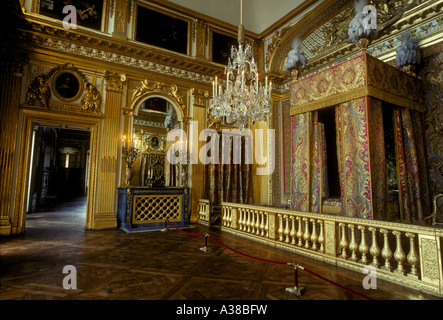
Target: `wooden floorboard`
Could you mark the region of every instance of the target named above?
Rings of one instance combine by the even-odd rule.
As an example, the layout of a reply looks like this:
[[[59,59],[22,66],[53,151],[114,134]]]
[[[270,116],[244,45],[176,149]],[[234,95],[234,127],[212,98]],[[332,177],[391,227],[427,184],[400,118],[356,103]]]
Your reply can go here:
[[[0,300],[213,300],[361,300],[361,298],[303,272],[299,272],[299,284],[306,289],[300,298],[284,290],[293,285],[293,267],[268,263],[247,258],[208,240],[210,251],[206,252],[200,250],[204,245],[204,238],[186,235],[176,230],[133,233],[126,233],[120,230],[85,231],[85,198],[27,216],[25,235],[1,239],[1,280]],[[376,300],[443,300],[437,297],[390,283],[378,279],[376,290],[364,290],[362,280],[366,275],[329,265],[292,253],[270,247],[196,224],[186,231],[208,233],[219,241],[242,252],[265,259],[297,262],[322,276]],[[66,264],[75,266],[77,273],[77,289],[63,289],[63,280],[66,275],[61,272]]]

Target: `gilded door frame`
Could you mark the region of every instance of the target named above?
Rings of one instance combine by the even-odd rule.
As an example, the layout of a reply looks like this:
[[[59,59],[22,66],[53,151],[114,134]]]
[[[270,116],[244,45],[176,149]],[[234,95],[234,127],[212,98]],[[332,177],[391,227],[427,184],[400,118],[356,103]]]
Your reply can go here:
[[[90,129],[91,134],[90,139],[90,164],[89,162],[90,181],[87,193],[86,229],[91,230],[94,228],[94,219],[96,207],[96,189],[98,158],[98,150],[99,136],[101,124],[101,117],[88,115],[84,116],[80,115],[70,114],[54,113],[39,109],[23,108],[21,114],[21,121],[18,164],[17,171],[16,189],[14,191],[14,208],[11,220],[12,229],[11,234],[21,234],[25,229],[28,180],[30,166],[31,143],[33,126],[36,124],[44,125],[65,126],[71,129]]]

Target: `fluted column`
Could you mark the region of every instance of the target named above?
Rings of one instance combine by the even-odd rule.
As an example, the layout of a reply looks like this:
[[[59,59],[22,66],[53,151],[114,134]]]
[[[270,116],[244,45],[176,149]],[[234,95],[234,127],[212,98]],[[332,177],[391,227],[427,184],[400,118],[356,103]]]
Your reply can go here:
[[[105,76],[106,82],[106,96],[101,138],[100,138],[98,187],[97,196],[97,212],[94,218],[94,229],[100,229],[116,227],[115,201],[116,189],[118,187],[117,180],[117,173],[119,153],[119,144],[121,140],[120,133],[120,125],[123,83],[125,82],[125,77],[117,73],[106,72]]]
[[[10,235],[11,233],[21,233],[22,225],[15,226],[16,230],[12,230],[11,215],[12,205],[12,196],[15,176],[14,173],[14,163],[17,156],[16,147],[16,142],[18,137],[17,132],[19,117],[19,110],[21,86],[21,82],[23,74],[23,67],[27,62],[27,56],[8,52],[0,54],[0,137],[0,202],[0,235]]]

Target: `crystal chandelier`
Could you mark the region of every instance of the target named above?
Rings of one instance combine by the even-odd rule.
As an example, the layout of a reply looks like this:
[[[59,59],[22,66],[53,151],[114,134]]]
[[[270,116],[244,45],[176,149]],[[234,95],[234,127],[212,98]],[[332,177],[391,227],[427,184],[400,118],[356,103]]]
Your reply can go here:
[[[238,35],[239,49],[232,45],[231,52],[231,57],[225,70],[226,78],[226,87],[224,91],[216,76],[213,82],[213,98],[210,102],[209,109],[210,113],[217,118],[220,123],[229,124],[237,124],[240,130],[243,131],[249,122],[261,121],[265,120],[270,111],[270,99],[272,87],[272,82],[268,83],[267,76],[264,87],[259,81],[258,69],[253,56],[253,47],[249,44],[245,44],[245,38],[244,27],[242,23],[243,8],[241,0],[241,22],[238,29]]]

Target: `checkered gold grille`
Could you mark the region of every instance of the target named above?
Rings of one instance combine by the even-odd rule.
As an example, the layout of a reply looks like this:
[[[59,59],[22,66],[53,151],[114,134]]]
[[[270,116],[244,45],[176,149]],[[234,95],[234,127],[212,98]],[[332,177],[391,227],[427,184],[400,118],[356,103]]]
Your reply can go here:
[[[133,201],[133,224],[163,222],[168,219],[172,221],[181,220],[181,209],[182,211],[181,195],[143,195],[141,196],[134,196]]]

